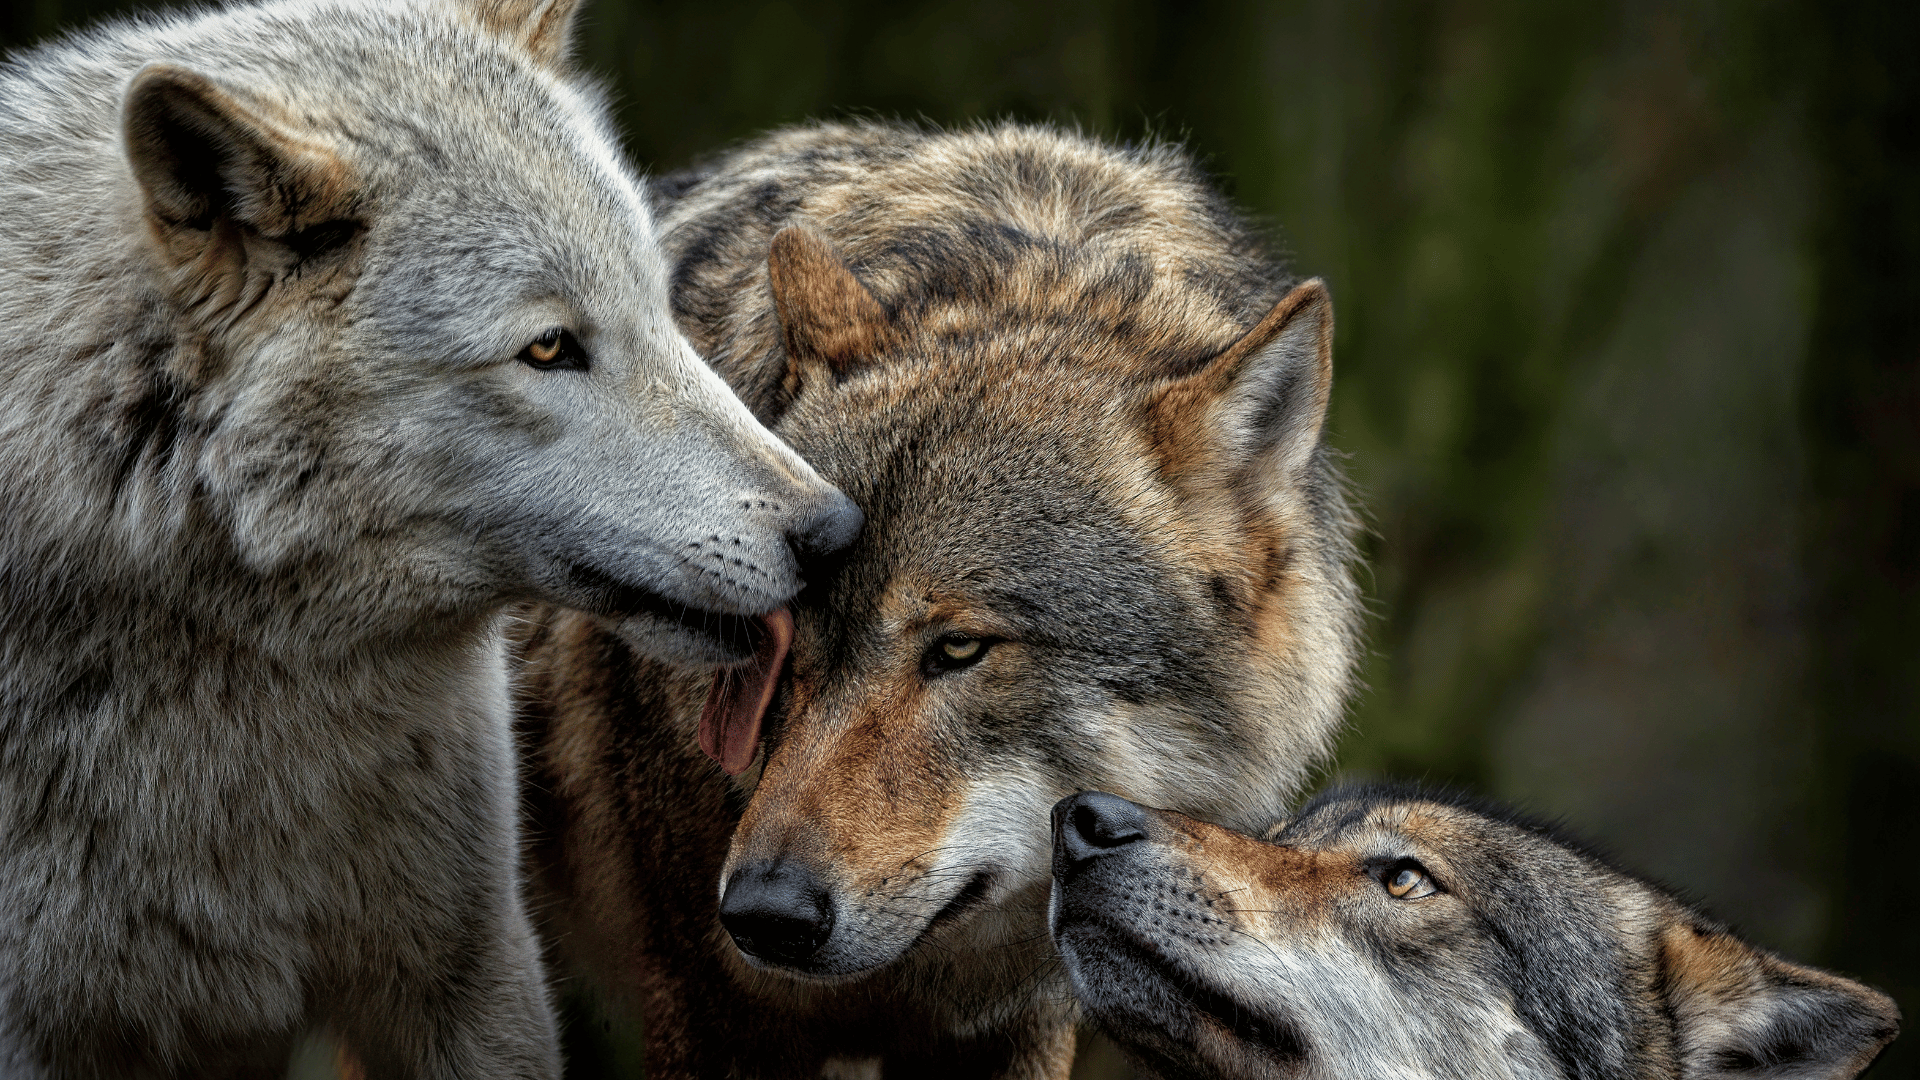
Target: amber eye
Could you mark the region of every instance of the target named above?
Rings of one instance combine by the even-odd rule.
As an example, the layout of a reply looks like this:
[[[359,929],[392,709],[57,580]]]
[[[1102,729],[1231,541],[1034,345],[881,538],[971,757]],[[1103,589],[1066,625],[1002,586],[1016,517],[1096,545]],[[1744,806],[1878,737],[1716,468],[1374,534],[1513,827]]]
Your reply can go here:
[[[941,674],[969,666],[979,661],[985,654],[990,644],[987,639],[963,634],[954,633],[945,635],[931,645],[922,659],[922,672],[928,676]]]
[[[1429,874],[1417,863],[1406,859],[1385,870],[1383,884],[1390,895],[1398,899],[1419,899],[1433,894],[1438,889]]]
[[[543,370],[586,370],[588,366],[587,353],[570,331],[556,327],[547,331],[524,348],[517,358],[533,367]]]

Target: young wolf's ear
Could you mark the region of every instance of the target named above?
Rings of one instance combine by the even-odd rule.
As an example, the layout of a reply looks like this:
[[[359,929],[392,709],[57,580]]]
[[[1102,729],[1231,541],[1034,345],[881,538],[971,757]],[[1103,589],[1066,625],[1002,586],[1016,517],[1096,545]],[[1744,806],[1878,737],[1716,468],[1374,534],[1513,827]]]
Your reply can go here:
[[[1168,460],[1170,471],[1179,472],[1203,462],[1213,463],[1228,475],[1289,480],[1304,473],[1319,442],[1329,399],[1332,375],[1333,310],[1325,283],[1315,278],[1295,287],[1250,331],[1197,372],[1160,389],[1149,404],[1154,444]]]
[[[150,64],[133,78],[125,99],[123,121],[126,156],[146,199],[148,212],[169,244],[182,234],[211,234],[223,219],[269,239],[302,246],[317,246],[341,230],[321,227],[345,224],[353,210],[355,192],[346,166],[329,150],[296,136],[259,111],[246,107],[203,75],[174,65]],[[174,254],[197,259],[199,244],[194,252]]]
[[[829,240],[809,226],[793,225],[782,229],[772,241],[768,267],[770,284],[789,359],[786,390],[789,400],[807,379],[821,377],[843,379],[863,360],[878,351],[887,341],[890,323],[884,308],[852,271]]]
[[[555,70],[566,66],[576,14],[581,6],[580,0],[476,0],[475,12],[484,26],[520,44],[542,65]]]
[[[1898,1032],[1899,1010],[1891,998],[1853,980],[1782,960],[1720,930],[1682,923],[1666,927],[1661,936],[1660,967],[1681,1058],[1683,1079],[1784,1077],[1847,1080],[1865,1069]]]

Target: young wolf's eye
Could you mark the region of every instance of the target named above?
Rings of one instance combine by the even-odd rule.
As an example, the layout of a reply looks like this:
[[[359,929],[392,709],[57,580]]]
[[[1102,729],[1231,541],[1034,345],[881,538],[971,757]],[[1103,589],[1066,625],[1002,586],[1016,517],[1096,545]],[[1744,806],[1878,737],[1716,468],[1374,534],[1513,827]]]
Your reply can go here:
[[[937,675],[967,667],[979,661],[987,652],[991,643],[986,639],[957,633],[944,635],[929,647],[922,660],[922,673],[929,676]]]
[[[1423,867],[1411,860],[1403,860],[1387,868],[1383,875],[1383,884],[1390,895],[1398,899],[1418,899],[1431,895],[1437,891],[1437,887]]]
[[[574,370],[585,371],[588,367],[588,355],[571,331],[556,327],[547,331],[524,348],[518,355],[518,359],[537,369],[544,370]]]

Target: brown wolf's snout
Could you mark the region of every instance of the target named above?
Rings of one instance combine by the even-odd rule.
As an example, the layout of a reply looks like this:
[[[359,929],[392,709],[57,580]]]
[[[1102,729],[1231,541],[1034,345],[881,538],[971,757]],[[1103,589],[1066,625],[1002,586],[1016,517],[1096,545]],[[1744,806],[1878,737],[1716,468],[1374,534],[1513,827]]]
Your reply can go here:
[[[783,966],[804,967],[831,935],[836,917],[832,896],[817,876],[800,864],[788,861],[754,863],[734,873],[726,884],[720,910],[720,920],[742,952],[754,959]]]

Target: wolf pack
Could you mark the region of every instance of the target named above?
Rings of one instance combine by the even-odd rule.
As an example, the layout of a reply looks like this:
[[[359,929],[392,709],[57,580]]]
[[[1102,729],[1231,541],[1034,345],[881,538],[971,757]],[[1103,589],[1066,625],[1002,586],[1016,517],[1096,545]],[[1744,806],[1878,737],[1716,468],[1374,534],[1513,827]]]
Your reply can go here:
[[[1080,1032],[1098,1027],[1146,1074],[1175,1078],[1848,1078],[1898,1033],[1896,1003],[1868,986],[1773,954],[1545,823],[1455,792],[1383,785],[1301,794],[1332,753],[1362,646],[1354,513],[1325,435],[1335,323],[1327,285],[1297,278],[1182,149],[1029,124],[804,123],[745,141],[684,172],[644,178],[624,160],[602,93],[568,57],[579,0],[272,0],[101,25],[12,56],[0,72],[0,309],[13,355],[0,369],[0,1079],[281,1078],[301,1041],[325,1037],[344,1077],[557,1079],[563,1071],[555,998],[579,993],[643,1028],[649,1077],[1069,1077]]]

